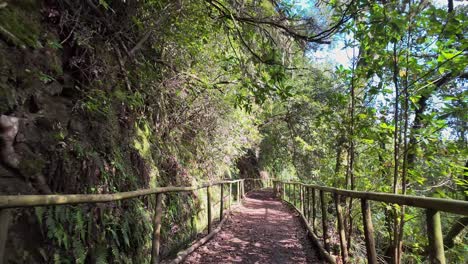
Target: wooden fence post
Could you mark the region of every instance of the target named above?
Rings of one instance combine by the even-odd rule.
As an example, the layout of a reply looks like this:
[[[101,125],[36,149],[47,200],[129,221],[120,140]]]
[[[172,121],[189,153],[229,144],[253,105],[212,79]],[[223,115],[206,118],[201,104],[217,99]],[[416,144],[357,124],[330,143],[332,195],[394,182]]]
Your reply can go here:
[[[293,197],[294,191],[293,192],[294,188],[294,184],[290,183],[289,186],[289,199],[292,204],[294,204],[294,195]]]
[[[296,206],[296,185],[297,184],[293,183],[293,197],[292,202],[293,200],[293,205]]]
[[[208,227],[208,234],[211,233],[212,227],[212,216],[211,199],[211,193],[210,186],[207,186],[207,209]]]
[[[305,213],[304,210],[305,206],[303,205],[305,204],[304,201],[304,186],[301,185],[303,184],[299,184],[299,197],[300,201],[299,204],[299,208],[303,214]]]
[[[231,209],[232,201],[232,184],[233,183],[229,182],[229,204],[228,202],[229,209]]]
[[[310,188],[308,187],[304,187],[306,192],[306,196],[305,194],[306,199],[305,216],[306,219],[308,224],[310,223]]]
[[[302,212],[301,201],[302,196],[301,193],[301,186],[302,185],[298,184],[297,185],[298,196],[297,205],[299,212]]]
[[[240,199],[243,199],[244,197],[244,181],[246,180],[241,180],[240,183]]]
[[[241,180],[239,183],[240,198],[241,201],[244,195],[243,194],[243,184],[244,180]]]
[[[324,191],[322,190],[319,191],[321,204],[322,217],[323,239],[324,247],[327,252],[330,252],[330,248],[328,234],[327,215],[326,203],[325,198]]]
[[[160,261],[160,255],[159,251],[160,247],[160,242],[161,232],[160,234],[162,215],[162,202],[164,195],[163,193],[160,193],[156,194],[156,201],[155,210],[153,218],[153,237],[152,242],[151,259],[151,263],[154,264],[158,264]]]
[[[284,197],[285,202],[286,201],[288,197],[288,184],[286,183],[284,183],[284,195],[283,193]]]
[[[286,185],[287,187],[286,183],[281,182],[283,183],[281,183],[282,187],[282,191],[281,196],[282,194],[282,199],[285,200],[286,198]]]
[[[334,193],[334,199],[337,216],[338,227],[340,243],[341,253],[341,255],[343,263],[348,263],[348,249],[347,245],[345,229],[343,221],[342,208],[340,202],[340,196],[336,193]]]
[[[288,188],[289,186],[288,197],[288,201],[292,203],[293,202],[292,189],[292,185],[291,183],[287,184],[289,185]]]
[[[308,216],[307,220],[309,224],[311,223],[312,209],[312,192],[311,187],[309,187],[307,188],[308,202]]]
[[[224,202],[224,185],[222,182],[220,185],[221,190],[220,191],[220,214],[219,219],[222,220],[223,218]]]
[[[242,198],[245,198],[245,180],[242,180],[242,185],[241,183],[242,191]]]
[[[427,226],[429,247],[430,263],[439,264],[445,264],[446,262],[445,258],[443,240],[441,222],[440,218],[440,214],[438,211],[431,209],[427,209],[426,212]]]
[[[288,185],[288,201],[291,202],[292,202],[292,185],[290,182]]]
[[[371,264],[377,264],[377,256],[375,247],[374,232],[372,220],[371,211],[369,203],[367,199],[361,199],[361,206],[363,218],[364,231],[366,246],[368,263]]]
[[[312,227],[315,233],[317,234],[316,223],[316,192],[315,188],[312,188]]]
[[[281,182],[277,182],[277,185],[279,193],[278,197],[281,198],[283,197],[284,189],[284,184]]]
[[[237,181],[237,186],[236,184],[237,188],[237,203],[240,204],[240,190],[241,192],[240,187],[240,181],[241,180]]]
[[[10,213],[9,209],[0,209],[0,264],[3,264],[5,261],[5,251],[8,234],[10,219]]]

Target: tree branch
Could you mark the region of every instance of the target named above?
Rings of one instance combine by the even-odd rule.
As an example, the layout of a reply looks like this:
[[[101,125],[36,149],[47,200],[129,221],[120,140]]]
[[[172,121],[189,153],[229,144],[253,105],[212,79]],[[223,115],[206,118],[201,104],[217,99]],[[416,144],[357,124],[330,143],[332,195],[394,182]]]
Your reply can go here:
[[[270,18],[257,18],[246,16],[241,16],[232,12],[222,4],[218,1],[214,0],[206,0],[209,4],[221,13],[221,18],[232,20],[236,20],[243,23],[247,23],[257,27],[260,25],[267,25],[279,29],[283,31],[288,35],[292,37],[297,40],[305,41],[310,43],[327,44],[331,43],[327,39],[339,29],[339,27],[351,19],[352,15],[349,12],[354,1],[348,4],[347,7],[337,23],[329,28],[318,33],[314,35],[307,35],[299,33],[294,27],[280,23],[284,21],[288,22],[292,22],[291,19],[286,18],[276,21]]]
[[[447,234],[444,238],[444,243],[445,247],[450,249],[451,248],[454,246],[454,239],[463,231],[466,226],[468,226],[468,217],[463,217],[459,219],[452,225],[452,226]]]

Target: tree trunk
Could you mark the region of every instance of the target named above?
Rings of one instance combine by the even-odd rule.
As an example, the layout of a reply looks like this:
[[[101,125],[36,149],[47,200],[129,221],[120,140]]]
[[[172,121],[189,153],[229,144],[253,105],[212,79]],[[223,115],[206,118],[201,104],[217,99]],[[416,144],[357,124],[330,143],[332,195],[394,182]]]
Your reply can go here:
[[[452,225],[452,226],[447,234],[444,238],[444,243],[445,247],[450,249],[451,248],[454,246],[454,239],[463,231],[466,226],[468,226],[468,217],[463,217],[459,219]]]

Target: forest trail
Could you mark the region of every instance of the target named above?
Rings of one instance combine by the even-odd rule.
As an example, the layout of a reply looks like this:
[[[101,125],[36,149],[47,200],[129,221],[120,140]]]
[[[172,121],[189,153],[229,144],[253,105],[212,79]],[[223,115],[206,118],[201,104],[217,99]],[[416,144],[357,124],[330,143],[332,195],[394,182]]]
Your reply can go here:
[[[297,213],[273,196],[272,190],[259,190],[247,194],[241,206],[236,208],[219,233],[211,240],[187,257],[184,263],[282,263],[322,263],[308,238],[304,228],[301,223]]]

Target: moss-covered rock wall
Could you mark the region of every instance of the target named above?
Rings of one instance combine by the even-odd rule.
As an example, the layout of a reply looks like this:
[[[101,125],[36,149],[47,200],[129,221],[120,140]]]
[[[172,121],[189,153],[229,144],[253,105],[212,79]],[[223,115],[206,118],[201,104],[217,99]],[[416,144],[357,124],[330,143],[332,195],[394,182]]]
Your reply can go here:
[[[168,1],[155,4],[132,1],[19,1],[7,0],[0,3],[0,194],[108,193],[171,185],[190,185],[237,174],[232,165],[258,138],[254,120],[249,115],[233,106],[231,99],[224,93],[211,89],[180,72],[199,74],[206,70],[202,65],[209,57],[188,44],[198,42],[195,32],[179,42],[175,33],[197,16],[198,10],[188,2],[182,7]],[[149,263],[154,196],[114,203],[9,210],[11,217],[7,246],[7,263]],[[181,248],[203,229],[206,223],[206,195],[202,190],[198,192],[167,195],[164,201],[163,240],[162,254],[166,256]],[[205,39],[202,45],[209,45],[210,39]]]

